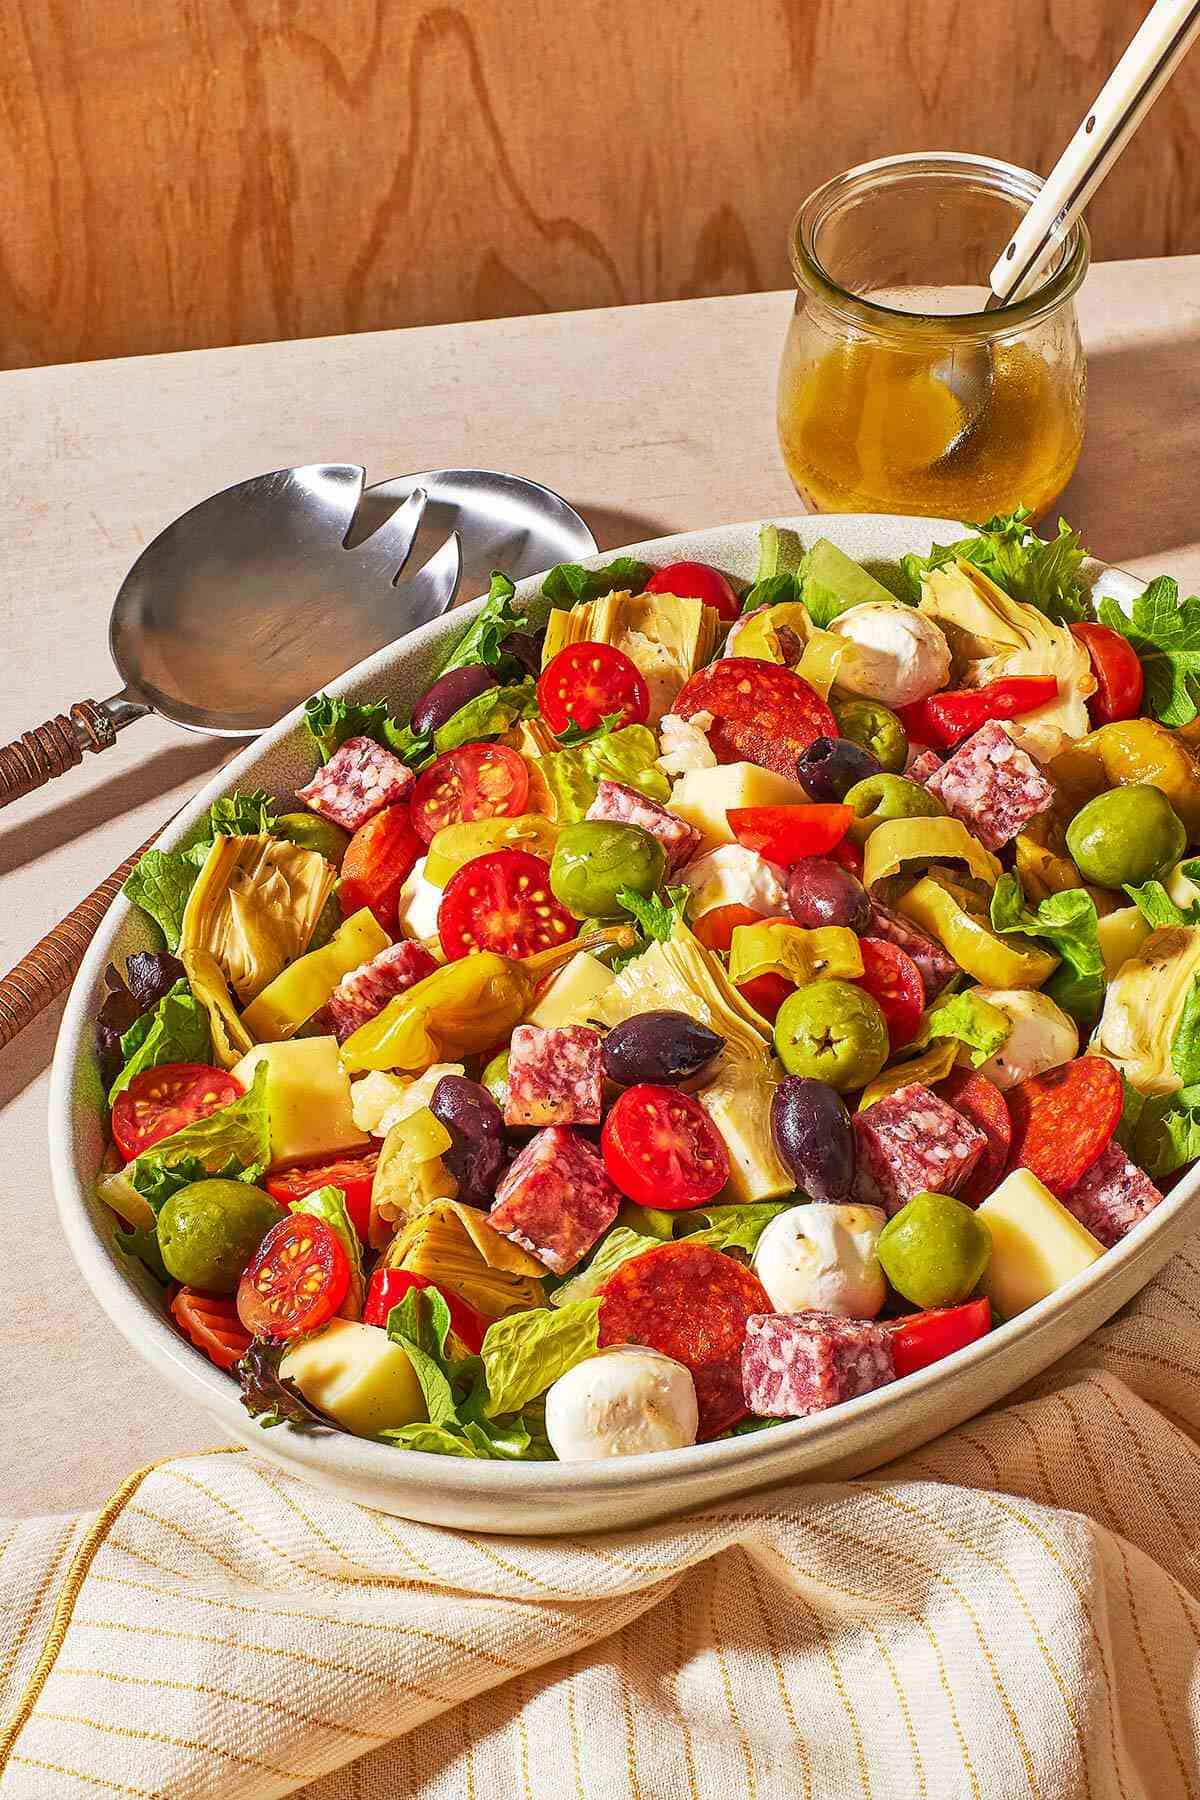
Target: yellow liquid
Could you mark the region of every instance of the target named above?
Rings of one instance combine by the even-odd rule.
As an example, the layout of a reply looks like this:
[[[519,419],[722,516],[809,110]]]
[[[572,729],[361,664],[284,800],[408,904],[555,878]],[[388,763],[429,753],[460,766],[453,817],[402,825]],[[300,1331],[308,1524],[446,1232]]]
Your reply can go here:
[[[865,338],[845,340],[815,358],[794,322],[784,357],[779,386],[779,435],[788,473],[801,496],[815,511],[908,513],[978,520],[1024,503],[1037,515],[1046,510],[1063,489],[1076,465],[1082,441],[1082,388],[1066,368],[1054,368],[1024,344],[993,345],[992,382],[987,402],[971,422],[958,396],[941,378],[949,351],[900,351]]]

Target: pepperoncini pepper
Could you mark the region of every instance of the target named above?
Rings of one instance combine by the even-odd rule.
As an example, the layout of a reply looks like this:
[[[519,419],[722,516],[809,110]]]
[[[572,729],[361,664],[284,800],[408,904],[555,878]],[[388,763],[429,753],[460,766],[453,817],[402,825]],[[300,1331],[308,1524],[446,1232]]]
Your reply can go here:
[[[1200,840],[1200,767],[1185,737],[1152,720],[1139,718],[1107,724],[1083,737],[1053,760],[1048,771],[1052,780],[1067,792],[1076,809],[1089,799],[1111,787],[1144,784],[1160,789],[1186,828],[1190,844]]]
[[[968,976],[986,987],[1000,989],[1039,988],[1058,966],[1059,958],[1030,944],[1017,944],[993,932],[979,900],[965,888],[926,876],[898,901],[898,910],[939,941]]]

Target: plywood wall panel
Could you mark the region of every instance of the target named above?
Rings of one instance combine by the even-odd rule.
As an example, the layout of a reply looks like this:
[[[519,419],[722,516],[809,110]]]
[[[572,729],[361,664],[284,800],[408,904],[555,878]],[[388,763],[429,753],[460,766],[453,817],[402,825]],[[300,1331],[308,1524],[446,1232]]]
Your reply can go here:
[[[48,0],[0,0],[0,363],[20,364],[772,287],[787,282],[786,225],[800,198],[818,181],[856,160],[916,146],[990,151],[1045,170],[1142,16],[1142,0],[1014,0],[1003,10],[960,0],[480,0],[440,6],[408,0]],[[1091,210],[1098,254],[1123,257],[1200,249],[1200,52],[1183,71]]]

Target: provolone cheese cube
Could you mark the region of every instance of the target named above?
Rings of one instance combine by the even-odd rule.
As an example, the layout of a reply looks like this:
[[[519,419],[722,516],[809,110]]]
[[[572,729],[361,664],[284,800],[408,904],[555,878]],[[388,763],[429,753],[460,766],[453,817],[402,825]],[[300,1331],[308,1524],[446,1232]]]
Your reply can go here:
[[[1071,1215],[1037,1177],[1025,1169],[1014,1170],[976,1211],[989,1228],[992,1239],[991,1256],[980,1286],[998,1313],[1006,1319],[1019,1314],[1087,1268],[1103,1254],[1104,1246]]]
[[[733,842],[734,836],[726,816],[730,809],[758,806],[807,804],[809,798],[800,783],[748,762],[737,762],[716,767],[690,770],[677,781],[671,794],[670,809],[702,833],[705,849]]]
[[[549,1028],[585,1022],[591,1006],[615,981],[614,973],[589,952],[581,951],[576,953],[553,978],[527,1016],[526,1023],[543,1028]]]
[[[332,1035],[258,1045],[244,1056],[231,1073],[247,1089],[259,1064],[267,1064],[267,1100],[272,1169],[334,1155],[369,1145],[369,1136],[354,1123],[348,1075],[340,1063],[337,1042]]]
[[[303,1397],[350,1432],[366,1437],[425,1419],[426,1411],[421,1389],[406,1352],[379,1328],[336,1317],[323,1330],[288,1350],[280,1362],[280,1378],[294,1381]]]

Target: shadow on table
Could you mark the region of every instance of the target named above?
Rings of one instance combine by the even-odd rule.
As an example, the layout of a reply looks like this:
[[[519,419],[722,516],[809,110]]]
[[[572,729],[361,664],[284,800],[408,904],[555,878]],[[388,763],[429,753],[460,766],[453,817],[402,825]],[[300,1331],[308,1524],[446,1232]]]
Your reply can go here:
[[[46,810],[31,818],[24,818],[0,834],[0,877],[26,865],[103,824],[190,781],[198,781],[213,771],[238,746],[223,739],[189,735],[175,746],[159,752],[131,768],[126,767],[102,785],[81,790],[65,801],[58,799],[64,788],[57,788],[52,799],[46,789]],[[64,913],[84,895],[63,896]],[[94,882],[102,881],[110,870],[97,868]],[[135,848],[139,838],[135,833],[122,855]],[[69,786],[71,773],[60,779]],[[170,805],[165,800],[163,824]]]
[[[1090,550],[1104,560],[1119,563],[1200,544],[1194,483],[1200,461],[1200,323],[1188,340],[1179,337],[1093,353],[1089,358],[1089,421],[1081,463],[1055,509],[1080,529]]]
[[[66,1001],[64,995],[37,1018],[4,1050],[0,1065],[0,1111],[17,1098],[50,1064]],[[36,1147],[38,1161],[43,1155],[43,1139]]]
[[[671,530],[670,524],[662,519],[649,518],[633,512],[592,504],[576,497],[573,502],[593,533],[602,551],[664,535]]]

